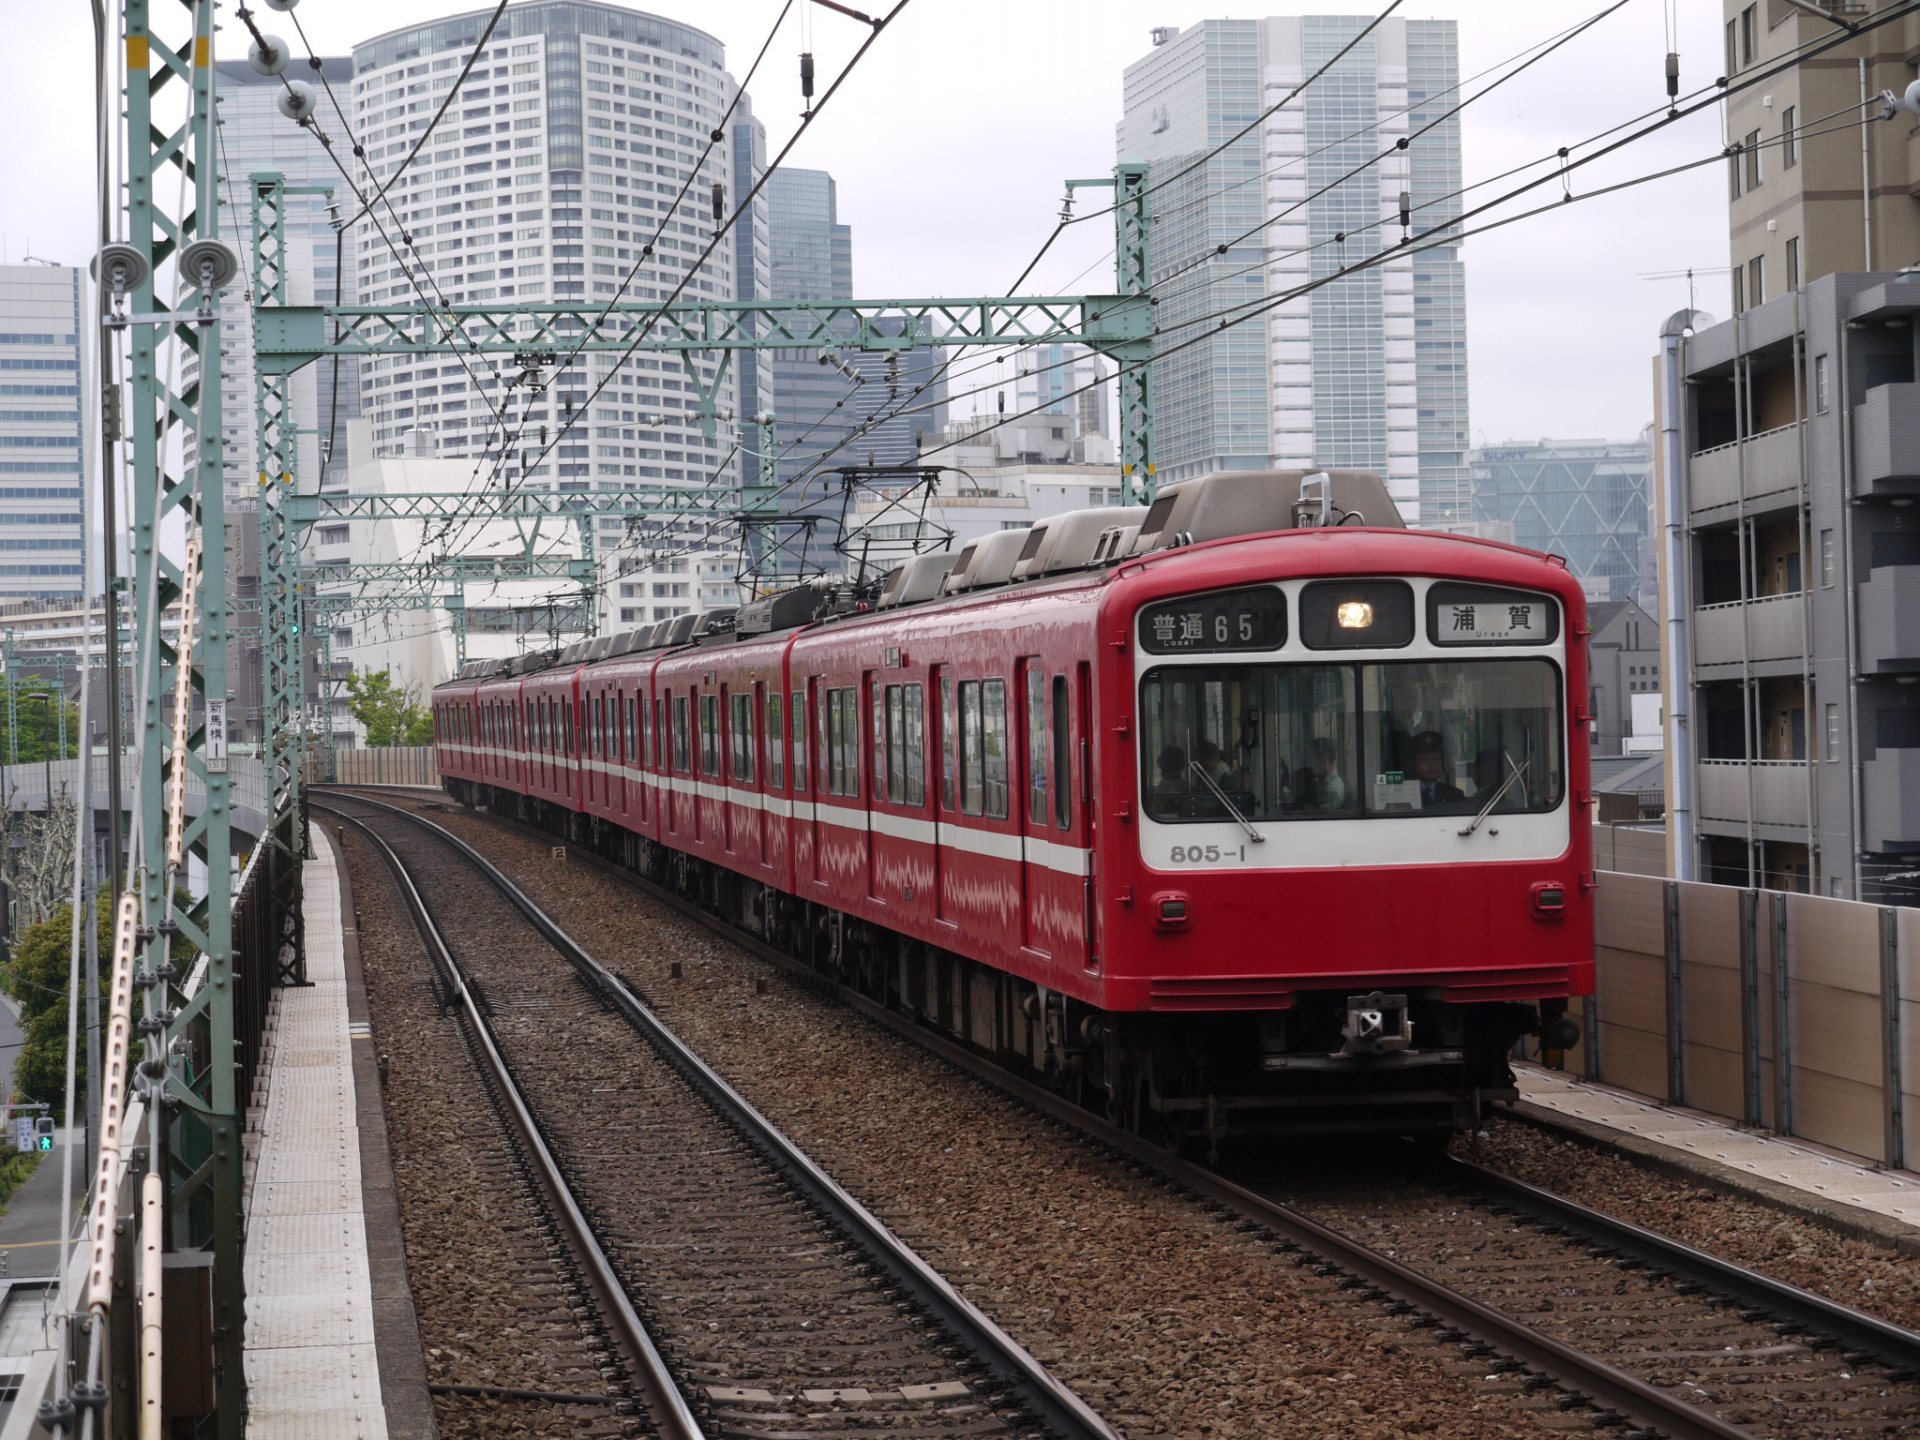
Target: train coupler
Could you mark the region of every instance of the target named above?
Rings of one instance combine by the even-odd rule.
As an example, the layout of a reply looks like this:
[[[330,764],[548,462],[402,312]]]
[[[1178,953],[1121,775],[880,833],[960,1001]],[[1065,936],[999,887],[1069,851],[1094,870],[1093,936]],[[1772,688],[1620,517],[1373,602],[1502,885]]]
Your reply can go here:
[[[1346,1020],[1342,1030],[1345,1040],[1341,1053],[1348,1055],[1378,1055],[1407,1050],[1411,1046],[1413,1025],[1408,1012],[1406,995],[1375,991],[1364,995],[1347,997]]]

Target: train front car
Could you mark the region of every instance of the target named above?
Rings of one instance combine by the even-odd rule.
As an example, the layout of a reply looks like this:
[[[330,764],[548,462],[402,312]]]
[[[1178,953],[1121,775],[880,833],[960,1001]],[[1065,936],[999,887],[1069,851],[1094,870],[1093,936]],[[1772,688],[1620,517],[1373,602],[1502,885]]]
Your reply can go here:
[[[1514,1095],[1508,1051],[1523,1034],[1559,1050],[1578,1038],[1568,1003],[1592,990],[1593,954],[1584,606],[1580,584],[1555,560],[1511,547],[1398,529],[1315,528],[1158,553],[1122,571],[1102,612],[1101,648],[1111,667],[1103,699],[1119,719],[1108,736],[1110,841],[1133,831],[1138,843],[1105,846],[1112,872],[1102,878],[1106,1020],[1098,1059],[1117,1104],[1178,1134],[1361,1131],[1438,1135],[1473,1126],[1486,1103]]]

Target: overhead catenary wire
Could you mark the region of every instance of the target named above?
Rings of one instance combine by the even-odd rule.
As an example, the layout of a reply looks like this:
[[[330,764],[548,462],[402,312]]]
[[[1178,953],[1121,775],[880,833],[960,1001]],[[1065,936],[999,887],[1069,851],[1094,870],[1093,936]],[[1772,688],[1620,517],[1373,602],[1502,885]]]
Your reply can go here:
[[[1505,69],[1506,73],[1478,92],[1459,101],[1426,123],[1410,140],[1457,116],[1469,106],[1583,33],[1624,6],[1629,0],[1616,1],[1575,24],[1531,44],[1510,56],[1441,91],[1355,129],[1339,139],[1328,142],[1303,156],[1290,156],[1272,168],[1235,181],[1223,190],[1233,190],[1254,182],[1270,178],[1284,170],[1303,164],[1323,153],[1381,128],[1388,121],[1406,116],[1495,72]],[[999,382],[956,395],[950,394],[928,406],[916,406],[916,402],[934,386],[947,376],[960,357],[956,350],[923,382],[888,410],[877,412],[849,429],[838,444],[829,448],[802,476],[810,477],[824,468],[824,461],[885,424],[909,414],[921,413],[950,404],[956,399],[999,388]],[[1058,238],[1068,226],[1081,220],[1113,212],[1110,206],[1086,216],[1070,218],[1064,213],[1035,256],[1022,271],[1007,293],[1015,294]],[[960,374],[970,374],[1002,363],[1010,357],[1016,361],[1033,350],[1040,343],[1059,343],[1055,340],[1038,342],[1016,348],[1011,357],[1003,354],[962,370]],[[1176,205],[1172,211],[1157,211],[1152,218],[1162,224],[1169,215],[1177,215],[1199,204],[1208,203],[1221,192],[1210,190],[1206,194]],[[1403,146],[1395,145],[1322,190],[1330,189],[1367,168],[1403,151]],[[783,449],[781,458],[785,459],[816,430],[832,418],[831,411]],[[1311,83],[1327,73],[1337,61],[1323,66],[1307,81],[1293,91],[1287,98],[1294,99]],[[1072,358],[1025,373],[1042,374],[1062,366],[1079,363]],[[1090,270],[1102,262],[1098,259],[1067,283],[1069,289]],[[1241,274],[1264,268],[1267,262],[1236,273]],[[1155,277],[1155,289],[1166,282],[1166,277]],[[836,411],[843,405],[848,397],[843,396],[832,409]],[[1271,115],[1287,102],[1283,101],[1266,112]],[[1208,254],[1195,263],[1200,264],[1213,257]],[[1106,258],[1111,258],[1115,252],[1109,248]],[[1259,225],[1250,235],[1265,227]],[[1297,204],[1283,214],[1299,208]],[[1149,187],[1149,195],[1158,185]],[[1174,274],[1182,274],[1193,265]],[[1156,296],[1156,303],[1166,297]]]
[[[1345,278],[1380,265],[1400,255],[1453,245],[1464,239],[1567,208],[1569,204],[1596,199],[1693,170],[1724,163],[1728,156],[1720,151],[1483,223],[1455,234],[1430,233],[1410,246],[1398,245],[1339,268],[1285,292],[1178,323],[1169,329],[1175,331],[1210,323],[1214,328],[1158,348],[1152,360],[1118,367],[1120,372],[1155,362],[1213,338],[1221,330],[1230,329]],[[920,451],[921,460],[947,451],[984,433],[1046,411],[1048,406],[1106,383],[1103,378],[1080,385],[1031,408],[1000,416],[960,439]],[[1826,123],[1861,108],[1856,102],[1795,130],[1800,140],[1851,128],[1857,122],[1851,119],[1824,129]],[[1762,143],[1769,148],[1786,144],[1785,136]],[[794,476],[792,484],[802,483],[807,475]],[[693,548],[704,546],[705,537]],[[1436,230],[1452,230],[1451,224]]]

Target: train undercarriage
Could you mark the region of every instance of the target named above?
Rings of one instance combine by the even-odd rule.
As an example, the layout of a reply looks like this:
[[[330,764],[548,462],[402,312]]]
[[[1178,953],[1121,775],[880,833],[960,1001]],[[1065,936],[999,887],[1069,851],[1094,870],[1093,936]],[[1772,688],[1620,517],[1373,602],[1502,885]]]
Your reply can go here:
[[[1285,1012],[1112,1013],[916,939],[790,895],[604,821],[511,792],[454,780],[448,786],[462,804],[483,806],[591,851],[669,890],[823,975],[1104,1112],[1109,1119],[1178,1149],[1215,1155],[1227,1141],[1310,1134],[1405,1134],[1426,1145],[1477,1127],[1489,1104],[1516,1097],[1508,1053],[1524,1035],[1571,1043],[1565,1001],[1445,1004],[1436,991],[1378,986],[1362,977],[1343,990],[1301,991]]]

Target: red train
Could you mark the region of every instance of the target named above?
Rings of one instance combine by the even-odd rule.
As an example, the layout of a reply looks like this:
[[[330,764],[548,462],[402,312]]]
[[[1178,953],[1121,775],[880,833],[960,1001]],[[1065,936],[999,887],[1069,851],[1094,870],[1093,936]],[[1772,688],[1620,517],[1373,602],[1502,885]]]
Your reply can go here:
[[[901,566],[874,596],[819,585],[508,664],[476,663],[434,693],[440,769],[455,798],[516,814],[669,884],[751,931],[956,1036],[1081,1089],[1122,1118],[1177,1139],[1308,1129],[1447,1134],[1511,1091],[1510,1047],[1528,1033],[1552,1050],[1578,1038],[1567,1004],[1593,988],[1593,953],[1585,613],[1581,587],[1558,559],[1491,542],[1405,530],[1377,477],[1339,471],[1220,474],[1167,489],[1149,510],[1087,510]]]

